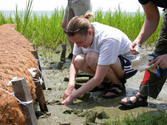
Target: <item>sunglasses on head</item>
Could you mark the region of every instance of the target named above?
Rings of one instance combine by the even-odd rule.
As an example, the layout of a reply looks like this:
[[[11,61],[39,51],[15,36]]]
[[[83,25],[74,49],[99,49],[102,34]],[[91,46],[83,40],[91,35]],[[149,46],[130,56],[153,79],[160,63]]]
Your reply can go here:
[[[83,30],[87,30],[89,28],[80,28],[82,29],[78,29],[73,31],[65,29],[64,28],[64,33],[66,33],[68,35],[73,36],[77,33]]]
[[[64,28],[64,33],[65,33],[72,36],[76,33],[80,31],[80,29],[78,29],[74,31],[69,30],[65,29]]]

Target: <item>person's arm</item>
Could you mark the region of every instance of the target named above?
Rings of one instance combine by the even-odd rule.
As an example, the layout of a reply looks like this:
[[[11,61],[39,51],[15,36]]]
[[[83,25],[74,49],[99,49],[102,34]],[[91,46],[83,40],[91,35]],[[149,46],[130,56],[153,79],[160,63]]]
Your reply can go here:
[[[96,71],[95,76],[91,79],[85,84],[75,91],[63,101],[62,100],[62,104],[67,105],[71,104],[73,101],[73,100],[82,95],[91,90],[97,86],[101,84],[104,78],[105,77],[109,67],[108,65],[106,66],[104,66],[98,65],[96,69]]]
[[[78,70],[75,66],[73,62],[75,61],[73,61],[75,58],[75,56],[73,56],[70,67],[69,76],[69,83],[67,88],[64,93],[64,97],[63,100],[65,100],[68,96],[72,94],[73,91],[75,91],[75,81],[76,75],[78,71]]]
[[[141,46],[153,33],[156,29],[158,25],[160,16],[159,14],[158,7],[153,4],[152,2],[148,2],[147,4],[143,5],[142,6],[144,10],[146,18],[144,23],[140,31],[140,32],[137,37],[134,41],[130,47],[130,49],[133,55],[134,54],[138,54],[134,49],[135,46],[137,45]]]

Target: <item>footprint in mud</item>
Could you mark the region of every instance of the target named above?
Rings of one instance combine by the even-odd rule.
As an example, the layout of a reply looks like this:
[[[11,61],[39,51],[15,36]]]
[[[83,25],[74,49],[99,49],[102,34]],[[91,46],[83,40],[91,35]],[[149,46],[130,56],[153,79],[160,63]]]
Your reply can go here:
[[[96,118],[97,116],[97,112],[93,111],[89,111],[88,113],[87,111],[85,123],[88,123],[86,124],[91,123],[95,123]]]
[[[98,112],[97,117],[100,119],[106,119],[110,118],[108,114],[104,111],[103,111],[99,113]]]
[[[58,105],[62,105],[60,101],[61,100],[56,100],[52,99],[54,100],[50,100],[46,103],[49,105],[57,104]]]
[[[82,110],[66,110],[62,113],[65,114],[72,114],[72,113],[78,116],[79,117],[85,117],[86,112]]]
[[[99,112],[91,110],[90,110],[86,112],[86,118],[85,122],[86,124],[91,123],[95,123],[96,119],[96,118],[101,119],[109,119],[110,117],[109,116],[105,111]]]
[[[84,110],[86,111],[82,110],[66,110],[62,113],[67,114],[72,114],[72,113],[78,116],[79,117],[86,117],[85,124],[86,125],[90,125],[94,123],[95,123],[96,119],[97,118],[103,120],[101,119],[106,119],[111,118],[109,116],[105,111],[99,112],[91,110]]]

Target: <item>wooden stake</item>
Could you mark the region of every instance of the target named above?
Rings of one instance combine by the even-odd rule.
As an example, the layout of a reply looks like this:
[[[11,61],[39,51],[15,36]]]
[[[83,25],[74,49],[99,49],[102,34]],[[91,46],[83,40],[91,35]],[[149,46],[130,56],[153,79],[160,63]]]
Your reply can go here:
[[[31,52],[38,61],[37,60],[38,64],[38,67],[41,73],[42,73],[42,72],[39,60],[38,55],[36,49],[35,51],[31,51]],[[43,89],[46,90],[46,86],[45,85],[44,80],[41,74],[39,74],[39,77],[42,78],[43,81],[42,86]]]
[[[39,104],[41,111],[45,111],[43,112],[47,111],[48,111],[48,110],[45,99],[43,92],[42,87],[40,83],[40,81],[35,81],[36,89],[36,94]],[[35,77],[33,78],[38,79],[39,79],[39,73],[38,71]]]
[[[28,87],[25,79],[23,78],[20,79],[12,80],[12,86],[14,90],[15,96],[20,100],[24,102],[27,102],[32,100],[32,98],[28,89]],[[37,120],[35,115],[34,106],[33,108],[33,103],[31,103],[27,105],[20,105],[23,113],[26,117],[26,124],[29,125],[37,125]]]

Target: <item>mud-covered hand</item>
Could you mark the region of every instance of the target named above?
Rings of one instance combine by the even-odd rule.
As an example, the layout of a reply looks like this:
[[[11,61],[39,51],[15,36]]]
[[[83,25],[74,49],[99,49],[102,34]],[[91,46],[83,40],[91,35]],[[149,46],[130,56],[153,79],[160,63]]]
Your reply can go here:
[[[64,95],[63,100],[64,100],[73,93],[76,89],[72,86],[68,86],[64,93]]]
[[[150,68],[154,68],[158,66],[162,69],[163,69],[167,68],[167,54],[165,54],[160,56],[159,56],[155,59],[150,62],[149,65],[152,67]]]
[[[72,95],[69,96],[64,100],[60,103],[63,105],[69,105],[73,103],[74,99]]]

